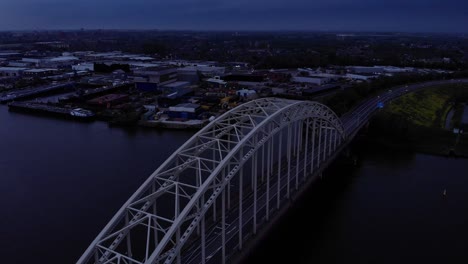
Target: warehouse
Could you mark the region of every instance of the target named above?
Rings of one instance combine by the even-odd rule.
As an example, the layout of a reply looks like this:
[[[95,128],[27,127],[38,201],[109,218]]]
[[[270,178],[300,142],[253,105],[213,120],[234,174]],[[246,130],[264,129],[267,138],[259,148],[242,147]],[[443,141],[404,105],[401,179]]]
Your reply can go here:
[[[175,106],[169,107],[169,111],[167,113],[170,118],[177,119],[197,119],[200,114],[202,110],[201,106],[198,104],[186,103],[182,103],[184,104],[179,104]]]
[[[13,67],[0,67],[0,77],[19,77],[23,75],[24,71],[28,70],[27,68]]]

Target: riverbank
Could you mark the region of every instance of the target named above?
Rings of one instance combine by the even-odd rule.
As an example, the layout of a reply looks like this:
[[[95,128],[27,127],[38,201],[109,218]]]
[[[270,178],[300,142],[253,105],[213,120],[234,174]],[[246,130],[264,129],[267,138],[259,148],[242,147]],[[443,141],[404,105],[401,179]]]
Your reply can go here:
[[[455,128],[461,124],[461,120],[463,116],[463,110],[460,106],[463,102],[468,101],[468,86],[460,84],[450,84],[452,85],[436,86],[432,89],[406,95],[392,102],[374,117],[371,121],[367,132],[370,140],[393,149],[409,150],[427,154],[447,156],[463,157],[468,158],[468,134]]]

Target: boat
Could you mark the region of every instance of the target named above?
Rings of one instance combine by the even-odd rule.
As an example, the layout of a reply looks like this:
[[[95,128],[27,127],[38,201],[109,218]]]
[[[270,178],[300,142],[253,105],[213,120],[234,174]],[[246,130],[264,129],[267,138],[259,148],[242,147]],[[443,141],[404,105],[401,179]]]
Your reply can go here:
[[[95,115],[92,111],[80,108],[75,108],[70,111],[70,115],[74,117],[85,118],[90,118],[95,116]]]

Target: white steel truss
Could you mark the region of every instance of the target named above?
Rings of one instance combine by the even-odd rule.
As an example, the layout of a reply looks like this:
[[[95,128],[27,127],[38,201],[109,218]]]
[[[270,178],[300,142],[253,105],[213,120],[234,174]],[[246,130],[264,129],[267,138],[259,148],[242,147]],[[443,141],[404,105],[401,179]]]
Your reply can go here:
[[[268,221],[273,207],[280,208],[282,196],[289,198],[290,190],[298,189],[301,181],[318,168],[341,146],[346,138],[341,120],[327,107],[317,102],[297,101],[274,98],[263,98],[240,105],[219,117],[197,133],[166,160],[143,184],[130,198],[111,220],[92,243],[77,263],[118,263],[135,264],[184,262],[191,263],[195,256],[201,255],[195,263],[205,263],[210,245],[219,240],[222,262],[225,262],[228,254],[226,245],[235,238],[226,234],[232,231],[239,236],[232,248],[242,249],[242,243],[246,238],[243,230],[247,222],[252,223],[254,235],[261,220],[257,216],[261,210]],[[246,178],[251,179],[251,188],[245,189]],[[219,236],[215,235],[217,229],[221,230]],[[250,177],[244,177],[247,169]],[[249,209],[254,213],[246,214]],[[249,205],[244,201],[253,201]]]

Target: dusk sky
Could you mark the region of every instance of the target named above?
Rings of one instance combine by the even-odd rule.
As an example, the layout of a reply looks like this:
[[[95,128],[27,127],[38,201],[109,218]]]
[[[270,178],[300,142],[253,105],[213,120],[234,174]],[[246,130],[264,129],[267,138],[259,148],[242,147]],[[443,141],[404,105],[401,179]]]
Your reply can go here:
[[[338,30],[389,31],[457,32],[468,32],[468,1],[460,0],[298,0],[150,0],[0,0],[0,30],[35,29],[74,29],[83,28],[92,29],[96,28],[109,29],[183,29],[206,30]]]

